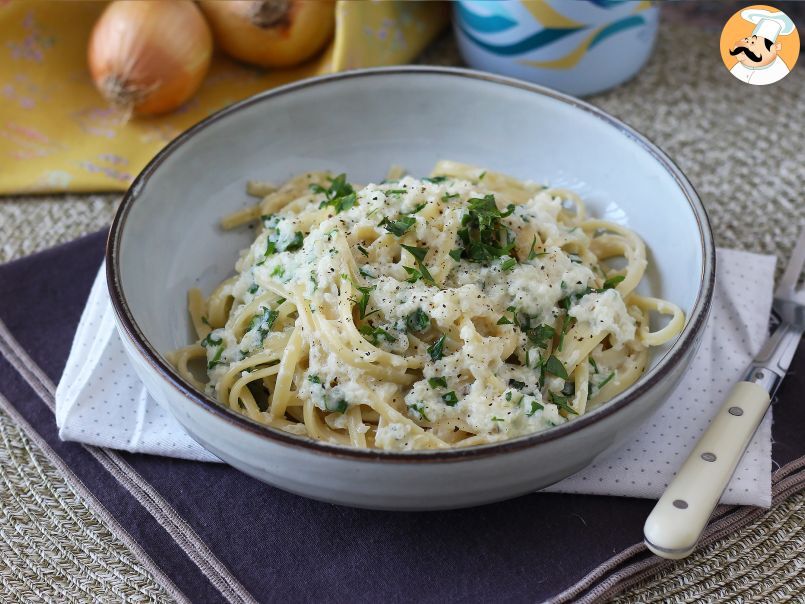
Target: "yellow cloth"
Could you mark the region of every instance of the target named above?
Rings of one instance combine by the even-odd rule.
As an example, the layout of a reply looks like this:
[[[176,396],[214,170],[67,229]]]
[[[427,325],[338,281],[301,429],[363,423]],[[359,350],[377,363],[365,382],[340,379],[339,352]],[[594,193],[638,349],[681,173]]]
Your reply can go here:
[[[123,190],[158,150],[182,131],[218,109],[263,90],[301,78],[356,68],[403,63],[412,60],[447,22],[446,6],[442,3],[416,2],[337,1],[336,10],[336,33],[329,47],[316,59],[293,69],[266,71],[235,62],[217,53],[202,87],[188,103],[171,114],[153,118],[136,118],[124,124],[121,112],[110,108],[95,89],[87,69],[86,48],[91,27],[106,4],[98,2],[36,2],[0,0],[0,194],[31,192]]]

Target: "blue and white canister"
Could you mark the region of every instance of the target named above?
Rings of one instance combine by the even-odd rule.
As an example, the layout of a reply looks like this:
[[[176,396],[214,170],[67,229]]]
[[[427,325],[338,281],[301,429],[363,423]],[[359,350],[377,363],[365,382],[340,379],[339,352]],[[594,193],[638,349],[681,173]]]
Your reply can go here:
[[[652,52],[658,28],[659,8],[647,0],[506,0],[494,1],[462,0],[454,3],[454,26],[460,50],[465,61],[474,68],[503,74],[535,82],[578,96],[593,94],[615,86],[634,76],[643,66]]]

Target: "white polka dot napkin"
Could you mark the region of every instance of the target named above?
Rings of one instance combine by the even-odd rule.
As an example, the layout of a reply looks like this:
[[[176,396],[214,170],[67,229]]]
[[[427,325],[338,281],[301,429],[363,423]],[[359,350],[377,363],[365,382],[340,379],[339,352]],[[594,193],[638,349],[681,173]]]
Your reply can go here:
[[[730,389],[740,377],[765,340],[771,304],[775,257],[721,249],[717,251],[717,279],[712,311],[697,355],[674,393],[622,448],[578,473],[545,490],[558,492],[658,498],[710,421]],[[116,331],[106,286],[105,269],[101,267],[79,324],[67,363],[56,393],[56,418],[62,439],[129,451],[206,461],[219,461],[188,436],[176,420],[149,396],[129,364]],[[771,506],[771,412],[764,419],[722,498],[722,503]]]

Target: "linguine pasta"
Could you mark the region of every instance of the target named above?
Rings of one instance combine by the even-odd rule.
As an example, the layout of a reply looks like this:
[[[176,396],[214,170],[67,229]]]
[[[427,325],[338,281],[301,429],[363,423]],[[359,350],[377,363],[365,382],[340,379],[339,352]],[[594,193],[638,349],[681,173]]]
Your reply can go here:
[[[488,443],[538,431],[570,421],[618,394],[637,380],[647,365],[648,349],[673,339],[684,327],[684,315],[676,304],[634,293],[647,265],[643,240],[620,225],[588,217],[581,199],[571,191],[547,188],[455,162],[440,161],[429,178],[415,179],[394,168],[385,182],[360,186],[328,173],[305,173],[276,188],[266,183],[249,183],[249,192],[265,196],[257,206],[224,218],[224,229],[259,220],[263,229],[237,262],[236,272],[205,299],[199,290],[190,290],[187,302],[198,342],[174,352],[172,360],[186,380],[227,406],[262,424],[330,443],[393,450],[434,449]],[[663,328],[651,332],[648,319],[652,311],[669,317]]]

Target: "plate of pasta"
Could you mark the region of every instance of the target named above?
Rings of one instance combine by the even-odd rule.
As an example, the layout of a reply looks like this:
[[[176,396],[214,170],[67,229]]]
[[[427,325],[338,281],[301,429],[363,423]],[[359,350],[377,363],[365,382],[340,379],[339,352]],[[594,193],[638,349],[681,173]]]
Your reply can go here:
[[[580,101],[540,87],[465,70],[434,68],[385,68],[319,78],[273,90],[223,110],[171,142],[140,175],[118,209],[107,249],[107,276],[118,329],[133,365],[149,390],[204,447],[244,472],[296,493],[345,504],[388,509],[428,509],[472,505],[515,495],[560,480],[616,445],[656,408],[690,362],[712,295],[714,253],[705,211],[683,174],[655,146],[614,118]],[[493,103],[506,103],[507,112],[486,120],[477,117]]]
[[[647,266],[645,243],[629,228],[589,216],[582,199],[571,190],[554,188],[446,159],[437,163],[428,177],[416,178],[395,167],[380,182],[361,185],[349,182],[347,175],[308,171],[275,188],[267,183],[250,182],[250,192],[264,196],[260,203],[222,219],[224,229],[254,223],[261,227],[252,245],[241,253],[234,275],[219,284],[207,299],[196,287],[189,292],[189,312],[198,339],[170,357],[184,378],[225,406],[264,425],[332,444],[397,451],[474,446],[533,433],[570,421],[604,403],[636,382],[646,367],[650,348],[667,343],[684,328],[684,312],[672,302],[635,293]],[[648,321],[652,312],[669,317],[663,328],[652,331]],[[623,266],[609,268],[617,258]]]

